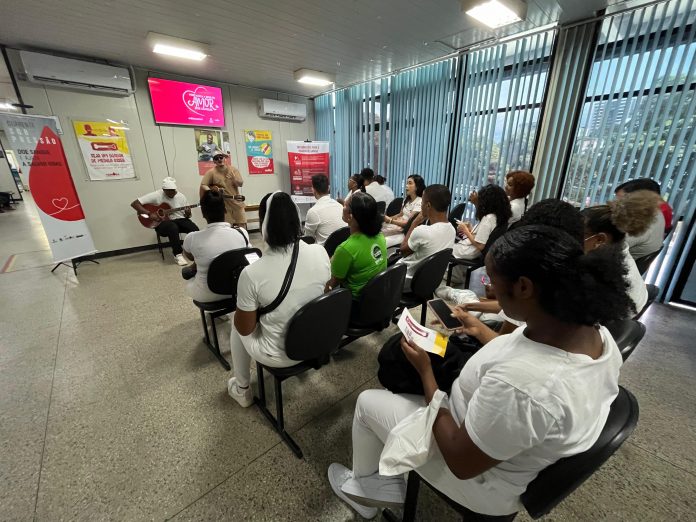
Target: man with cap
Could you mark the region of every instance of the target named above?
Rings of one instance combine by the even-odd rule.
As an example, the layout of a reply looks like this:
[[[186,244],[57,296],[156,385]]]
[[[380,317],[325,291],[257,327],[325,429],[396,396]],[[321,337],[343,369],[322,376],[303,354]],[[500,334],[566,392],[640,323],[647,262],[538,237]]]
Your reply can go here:
[[[191,210],[187,209],[170,213],[167,220],[162,221],[156,213],[148,211],[143,205],[147,204],[158,205],[166,203],[172,208],[184,207],[189,205],[186,197],[181,193],[177,191],[176,180],[170,177],[165,177],[162,183],[162,189],[144,195],[133,201],[130,206],[140,214],[148,214],[151,219],[161,222],[154,229],[159,236],[168,237],[176,262],[182,266],[189,264],[182,254],[183,250],[179,234],[192,232],[200,230],[191,220]]]
[[[234,167],[226,165],[224,161],[227,155],[221,152],[216,152],[213,158],[215,163],[215,167],[206,172],[201,180],[199,195],[202,198],[206,191],[210,190],[221,191],[227,196],[234,196],[239,194],[239,189],[243,184],[243,179],[238,169]],[[229,197],[225,199],[226,212],[225,219],[230,224],[245,228],[247,222],[243,202],[235,200],[234,198]]]

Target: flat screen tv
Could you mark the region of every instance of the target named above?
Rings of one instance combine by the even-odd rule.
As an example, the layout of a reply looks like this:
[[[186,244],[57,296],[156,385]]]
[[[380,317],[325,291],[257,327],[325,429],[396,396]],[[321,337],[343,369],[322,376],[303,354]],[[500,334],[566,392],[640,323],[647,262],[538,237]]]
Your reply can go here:
[[[159,124],[214,127],[225,127],[224,110],[221,88],[157,78],[148,78],[148,82],[155,122]]]

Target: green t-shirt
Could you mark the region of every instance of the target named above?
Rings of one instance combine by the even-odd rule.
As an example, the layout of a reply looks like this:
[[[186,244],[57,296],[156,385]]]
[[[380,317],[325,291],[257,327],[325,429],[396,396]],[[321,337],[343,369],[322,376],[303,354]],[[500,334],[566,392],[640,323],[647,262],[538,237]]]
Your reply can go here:
[[[332,258],[331,269],[332,275],[337,278],[343,280],[343,285],[350,290],[355,298],[359,297],[364,286],[374,277],[387,268],[386,241],[382,233],[369,237],[361,233],[351,235],[345,242],[338,246]]]

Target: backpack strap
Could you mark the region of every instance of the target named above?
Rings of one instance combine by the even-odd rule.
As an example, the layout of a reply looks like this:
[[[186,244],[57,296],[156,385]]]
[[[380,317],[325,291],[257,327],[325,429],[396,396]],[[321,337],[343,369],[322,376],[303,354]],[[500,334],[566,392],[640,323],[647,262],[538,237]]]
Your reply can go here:
[[[291,260],[278,296],[268,305],[257,310],[257,321],[261,314],[262,315],[270,312],[276,309],[281,304],[288,293],[293,279],[299,253],[299,239],[294,244]]]
[[[232,228],[233,229],[237,231],[243,238],[245,242],[245,247],[247,247],[249,246],[249,242],[247,237],[242,231],[240,227],[236,226],[233,225]]]

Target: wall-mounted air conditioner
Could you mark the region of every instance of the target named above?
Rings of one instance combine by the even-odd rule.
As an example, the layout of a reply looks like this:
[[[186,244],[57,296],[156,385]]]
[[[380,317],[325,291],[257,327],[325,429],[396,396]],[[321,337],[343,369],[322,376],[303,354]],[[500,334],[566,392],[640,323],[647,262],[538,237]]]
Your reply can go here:
[[[132,94],[134,90],[130,72],[127,68],[33,52],[19,51],[27,81],[51,86],[92,91],[123,96]]]
[[[307,115],[307,108],[305,104],[294,103],[269,99],[258,99],[258,115],[262,118],[279,120],[297,122],[305,122]]]

